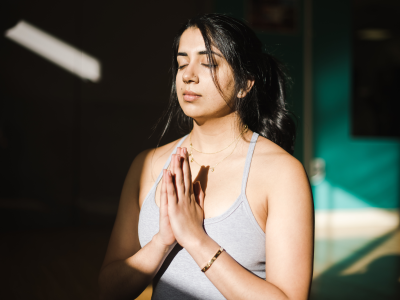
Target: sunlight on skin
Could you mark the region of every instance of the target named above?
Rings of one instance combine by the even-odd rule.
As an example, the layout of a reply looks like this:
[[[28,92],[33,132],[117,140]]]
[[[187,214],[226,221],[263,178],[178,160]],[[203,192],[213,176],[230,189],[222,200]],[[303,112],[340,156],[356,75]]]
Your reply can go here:
[[[216,63],[215,70],[218,83],[222,92],[222,95],[216,86],[211,75],[210,68],[214,67],[208,62],[204,40],[198,28],[189,28],[182,35],[179,46],[177,59],[178,65],[178,71],[176,75],[176,87],[179,103],[185,114],[195,119],[192,140],[197,142],[196,147],[202,151],[208,152],[212,152],[220,149],[227,144],[239,134],[242,129],[237,127],[238,121],[236,113],[232,110],[233,102],[235,97],[234,78],[231,68],[226,60],[218,49],[213,46],[214,58]],[[245,97],[247,92],[245,90],[239,97]],[[249,91],[254,82],[249,80]],[[200,140],[197,135],[203,135]]]

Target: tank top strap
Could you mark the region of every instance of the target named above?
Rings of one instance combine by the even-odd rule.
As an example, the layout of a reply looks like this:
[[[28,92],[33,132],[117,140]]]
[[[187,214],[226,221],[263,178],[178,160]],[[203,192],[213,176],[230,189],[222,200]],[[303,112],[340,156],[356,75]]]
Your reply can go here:
[[[242,185],[241,192],[243,194],[245,194],[248,177],[250,169],[251,162],[255,147],[259,134],[255,132],[253,132],[252,138],[251,138],[249,146],[245,163],[242,181]]]
[[[171,161],[172,155],[176,153],[177,152],[177,148],[181,146],[185,139],[187,138],[188,134],[184,136],[178,143],[171,154],[170,155],[163,168],[164,169],[168,168],[169,165]],[[162,170],[156,180],[154,186],[157,186],[159,183],[161,179],[163,174],[163,170]]]

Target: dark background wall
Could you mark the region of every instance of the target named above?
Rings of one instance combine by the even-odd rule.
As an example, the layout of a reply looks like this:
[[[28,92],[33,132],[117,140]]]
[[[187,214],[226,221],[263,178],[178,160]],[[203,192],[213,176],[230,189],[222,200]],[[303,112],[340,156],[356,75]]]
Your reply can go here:
[[[117,1],[112,3],[87,0],[83,1],[62,1],[33,0],[35,1],[4,2],[1,12],[3,31],[13,26],[19,20],[23,20],[97,58],[101,63],[102,79],[96,83],[85,81],[2,36],[1,41],[0,72],[0,219],[4,228],[32,226],[63,225],[112,222],[124,178],[132,160],[140,152],[147,148],[156,146],[158,139],[157,133],[150,139],[152,126],[161,115],[167,104],[171,77],[169,72],[172,40],[176,31],[190,16],[213,9],[208,1]],[[166,142],[179,137],[179,133],[171,131],[162,142]]]

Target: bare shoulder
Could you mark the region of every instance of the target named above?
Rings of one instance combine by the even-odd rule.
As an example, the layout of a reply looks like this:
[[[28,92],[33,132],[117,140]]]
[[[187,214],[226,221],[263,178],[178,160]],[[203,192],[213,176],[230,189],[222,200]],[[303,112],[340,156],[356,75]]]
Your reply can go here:
[[[288,193],[294,194],[299,193],[305,195],[309,198],[311,196],[308,178],[303,166],[300,161],[273,142],[259,135],[253,157],[252,167],[257,183],[261,186],[265,186],[268,197],[268,201],[276,199],[283,194]]]
[[[154,182],[159,173],[162,169],[164,165],[170,154],[177,144],[180,139],[169,143],[160,147],[147,149],[141,152],[136,156],[131,165],[127,178],[130,182],[135,181],[141,186],[147,182]]]
[[[162,146],[156,148],[152,148],[145,150],[138,155],[136,159],[141,162],[139,186],[139,206],[143,202],[144,198],[150,190],[155,181],[162,170],[164,166],[170,155],[174,149],[181,139],[181,138]]]
[[[257,160],[257,165],[261,164],[260,166],[261,168],[268,167],[272,172],[272,168],[279,173],[275,175],[282,174],[292,171],[299,172],[303,172],[305,176],[304,169],[302,165],[297,159],[282,148],[276,144],[264,137],[259,136],[256,145],[253,159]]]
[[[167,160],[174,149],[181,139],[178,139],[174,141],[162,146],[155,148],[148,149],[144,151],[138,155],[143,155],[144,162],[143,166],[142,174],[142,178],[152,178],[153,183],[161,171]]]

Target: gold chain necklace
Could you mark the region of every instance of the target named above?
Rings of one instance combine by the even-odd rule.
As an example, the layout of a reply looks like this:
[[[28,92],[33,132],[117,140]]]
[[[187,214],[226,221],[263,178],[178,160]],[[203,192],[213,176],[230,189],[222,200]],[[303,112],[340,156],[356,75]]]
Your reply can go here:
[[[233,148],[232,152],[231,152],[220,161],[216,164],[214,166],[210,166],[210,170],[213,172],[214,172],[214,168],[228,157],[233,153],[237,146],[239,142],[239,137],[242,136],[245,131],[247,131],[247,126],[246,124],[244,129],[241,133],[234,141],[234,142],[236,141],[235,147]],[[191,155],[191,162],[195,162],[199,167],[203,166],[199,164],[194,158],[193,153],[193,149],[197,151],[197,150],[192,147],[192,144],[190,139],[190,146],[191,150],[189,154],[190,157]],[[215,154],[213,153],[204,153],[205,154]],[[222,150],[215,152],[216,153],[221,152]],[[233,144],[232,142],[228,147]],[[223,149],[224,150],[228,148]],[[203,152],[201,152],[199,153],[203,153]]]
[[[239,134],[237,138],[235,138],[233,142],[228,145],[228,146],[223,149],[216,152],[209,153],[198,150],[192,146],[191,136],[192,130],[189,136],[190,148],[195,151],[204,154],[215,154],[223,151],[227,149],[233,144],[242,136],[245,131],[247,131],[248,127],[247,125],[244,125],[244,127],[243,131]]]
[[[236,144],[231,153],[229,154],[216,164],[214,166],[210,166],[210,170],[213,172],[214,172],[214,168],[228,157],[233,153],[235,149],[239,142],[239,139],[236,143]],[[202,165],[199,164],[194,158],[192,151],[190,151],[192,152],[188,155],[191,156],[191,162],[194,162],[201,167]]]

